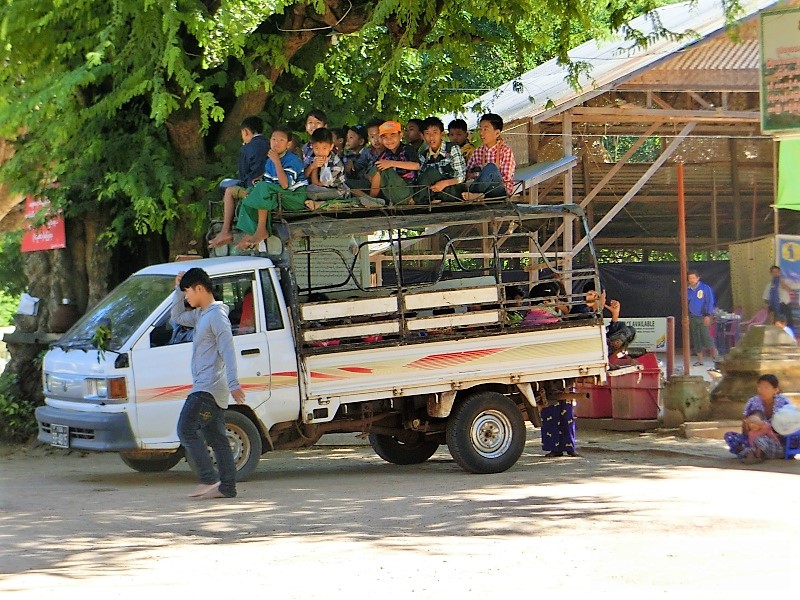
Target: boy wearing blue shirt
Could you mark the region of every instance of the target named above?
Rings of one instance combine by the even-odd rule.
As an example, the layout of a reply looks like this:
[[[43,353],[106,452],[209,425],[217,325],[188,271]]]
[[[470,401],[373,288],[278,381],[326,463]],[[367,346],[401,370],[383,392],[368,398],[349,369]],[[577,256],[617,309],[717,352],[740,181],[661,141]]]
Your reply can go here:
[[[303,165],[300,158],[288,150],[289,141],[293,135],[289,126],[278,126],[273,131],[270,141],[270,148],[263,181],[257,184],[243,200],[236,227],[248,234],[236,246],[241,250],[252,248],[269,237],[268,222],[270,212],[281,206],[283,210],[292,212],[305,210],[304,202],[307,198],[306,189],[308,182],[303,172]]]
[[[263,135],[263,122],[258,116],[250,116],[241,121],[241,136],[243,144],[239,152],[238,180],[225,179],[220,186],[225,188],[223,199],[223,206],[235,206],[235,201],[244,197],[248,191],[263,175],[269,149],[269,143]],[[232,211],[229,219],[226,212],[222,229],[216,237],[209,241],[210,248],[228,244],[232,241],[231,227]]]
[[[691,269],[688,274],[688,286],[687,290],[691,346],[699,356],[695,366],[702,366],[704,357],[704,353],[707,349],[714,360],[719,356],[709,329],[715,308],[715,302],[713,290],[709,285],[701,282],[699,273]]]

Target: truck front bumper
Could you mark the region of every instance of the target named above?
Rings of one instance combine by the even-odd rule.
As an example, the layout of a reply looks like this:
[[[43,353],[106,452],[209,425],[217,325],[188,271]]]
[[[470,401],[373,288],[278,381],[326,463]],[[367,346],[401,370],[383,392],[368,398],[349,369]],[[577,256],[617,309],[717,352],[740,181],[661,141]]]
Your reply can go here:
[[[104,452],[113,452],[138,449],[127,413],[94,413],[68,410],[47,406],[43,406],[36,409],[35,413],[39,428],[38,441],[51,445],[54,441],[53,426],[56,425],[68,428],[68,447],[81,450]]]

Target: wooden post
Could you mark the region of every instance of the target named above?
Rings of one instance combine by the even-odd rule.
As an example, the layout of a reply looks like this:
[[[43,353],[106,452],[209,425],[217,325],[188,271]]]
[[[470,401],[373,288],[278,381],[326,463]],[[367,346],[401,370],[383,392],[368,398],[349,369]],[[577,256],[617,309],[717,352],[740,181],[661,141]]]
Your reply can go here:
[[[383,269],[383,255],[377,255],[375,262],[375,274],[376,286],[379,287],[383,285],[382,271]]]
[[[715,170],[712,169],[712,191],[711,214],[711,229],[713,248],[716,252],[718,249],[718,207],[717,198],[716,177]]]
[[[538,229],[535,231],[530,231],[528,234],[528,264],[527,268],[528,276],[528,291],[534,284],[534,283],[538,278],[538,271],[533,270],[533,263],[535,256],[538,263],[538,248],[539,236]],[[530,205],[538,205],[538,184],[530,187]]]
[[[585,200],[591,190],[590,185],[590,168],[589,159],[590,145],[585,139],[582,144],[582,149],[581,162],[583,182],[583,196]],[[587,218],[590,229],[594,224],[594,205],[590,202],[587,207]]]
[[[739,180],[737,150],[737,143],[735,138],[729,138],[730,174],[732,189],[732,197],[733,205],[732,207],[734,219],[734,240],[741,240],[741,204]]]
[[[528,132],[527,140],[528,162],[530,164],[538,163],[538,154],[540,138],[539,131],[539,125],[535,123],[532,118],[528,121],[527,128],[527,134]]]
[[[681,285],[681,317],[683,360],[684,366],[684,375],[690,375],[691,355],[689,324],[688,301],[688,259],[686,235],[684,184],[684,166],[681,161],[677,166],[678,212],[679,253]]]
[[[573,258],[574,226],[575,219],[570,215],[564,214],[564,258],[562,270],[564,274],[562,282],[571,297],[571,277]],[[563,115],[562,126],[562,143],[564,156],[573,156],[572,122],[572,115],[570,111],[566,111]],[[564,204],[573,204],[573,172],[571,168],[564,172],[563,186]]]

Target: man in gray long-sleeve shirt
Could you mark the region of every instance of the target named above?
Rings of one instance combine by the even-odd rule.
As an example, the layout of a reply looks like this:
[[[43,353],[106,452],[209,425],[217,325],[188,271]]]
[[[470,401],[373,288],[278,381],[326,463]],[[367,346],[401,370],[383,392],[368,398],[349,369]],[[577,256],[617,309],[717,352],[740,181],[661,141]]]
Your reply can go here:
[[[171,321],[184,326],[194,328],[192,361],[191,366],[193,386],[182,409],[178,424],[178,434],[189,461],[193,464],[201,483],[190,496],[206,499],[236,496],[236,469],[225,431],[224,416],[230,394],[239,405],[245,401],[245,394],[238,382],[236,358],[227,307],[214,299],[211,279],[203,269],[193,268],[176,276],[176,291],[171,312]],[[219,478],[215,471],[206,447],[206,443],[212,448],[219,468]],[[185,310],[184,299],[194,309]]]

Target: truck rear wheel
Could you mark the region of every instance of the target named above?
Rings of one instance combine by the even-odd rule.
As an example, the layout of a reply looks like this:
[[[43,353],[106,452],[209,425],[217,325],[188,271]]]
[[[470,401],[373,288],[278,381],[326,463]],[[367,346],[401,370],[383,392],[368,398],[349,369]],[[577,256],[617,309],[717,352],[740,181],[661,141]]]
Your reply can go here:
[[[480,474],[499,473],[505,471],[515,464],[524,450],[526,435],[525,424],[519,409],[515,403],[505,396],[496,392],[479,392],[467,398],[454,409],[448,421],[446,435],[448,447],[453,458],[467,472]]]
[[[255,470],[262,454],[262,440],[258,429],[248,417],[236,411],[230,409],[225,411],[225,418],[226,434],[233,454],[234,462],[237,472],[236,481],[245,481]],[[212,449],[208,449],[215,467],[216,461]],[[192,462],[188,461],[193,470]]]
[[[405,443],[392,436],[376,434],[369,434],[369,441],[376,454],[384,460],[393,464],[402,465],[420,464],[426,461],[435,453],[439,446],[439,443],[434,441],[427,441],[420,435],[420,441],[413,443]]]
[[[168,455],[160,456],[155,456],[146,458],[142,457],[137,457],[135,453],[131,454],[124,452],[120,453],[120,457],[125,464],[136,471],[147,473],[164,472],[169,470],[180,462],[184,455],[183,449],[179,449]]]

